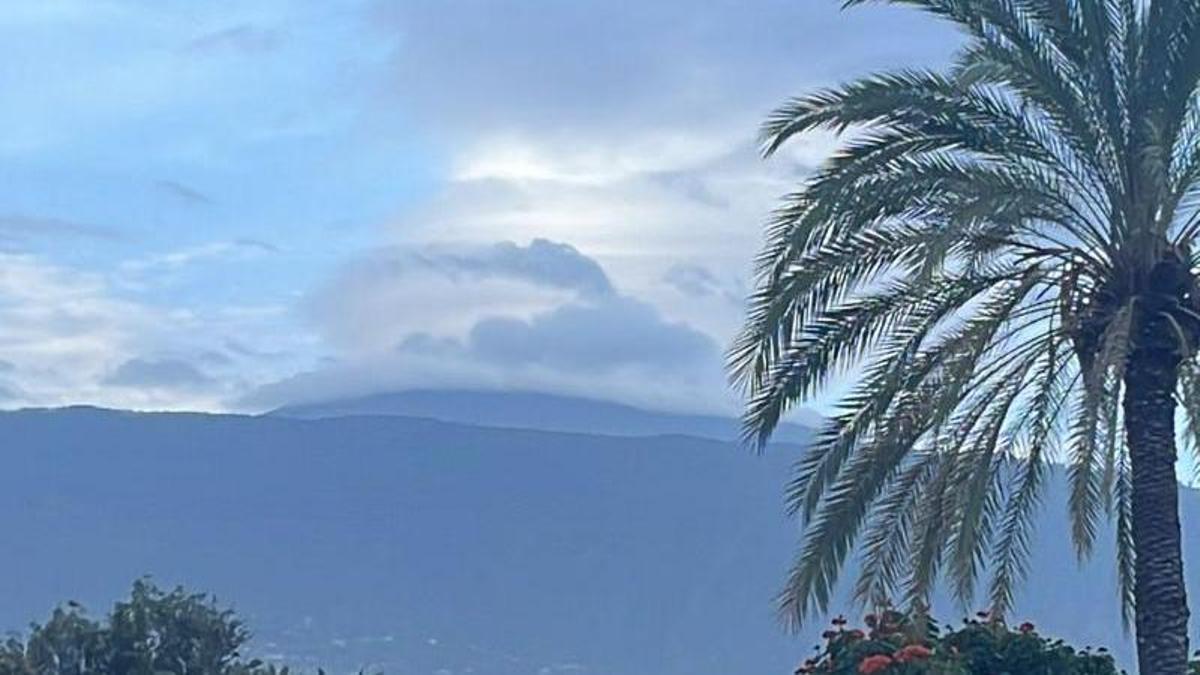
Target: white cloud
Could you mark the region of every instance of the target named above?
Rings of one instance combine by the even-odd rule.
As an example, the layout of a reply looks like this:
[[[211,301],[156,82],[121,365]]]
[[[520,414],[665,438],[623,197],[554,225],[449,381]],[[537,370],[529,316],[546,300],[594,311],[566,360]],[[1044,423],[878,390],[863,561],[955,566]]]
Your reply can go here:
[[[131,355],[138,338],[156,323],[153,314],[137,304],[113,298],[101,276],[47,265],[32,256],[0,254],[0,352],[13,367],[2,376],[20,388],[24,402],[42,404],[74,402],[99,394],[98,385],[113,361]]]
[[[829,142],[817,138],[799,152],[764,163],[756,154],[751,126],[741,137],[731,133],[709,136],[695,132],[694,151],[681,141],[622,144],[617,138],[583,137],[567,149],[533,136],[523,137],[526,150],[517,152],[514,137],[505,139],[507,150],[499,155],[468,152],[470,170],[464,170],[429,203],[395,222],[390,232],[396,240],[488,242],[499,238],[528,239],[539,237],[571,243],[595,258],[621,289],[656,306],[670,318],[690,322],[723,343],[733,332],[742,315],[740,289],[746,287],[750,263],[760,244],[761,225],[779,196],[789,190]],[[681,265],[705,268],[723,280],[727,292],[706,294],[681,294],[666,272]],[[675,152],[650,150],[669,147],[685,148]],[[528,158],[514,163],[512,157]]]
[[[462,181],[494,180],[521,183],[544,181],[571,185],[596,186],[616,183],[643,175],[670,172],[711,163],[729,152],[730,146],[744,139],[747,133],[730,138],[714,133],[701,136],[692,130],[664,129],[617,135],[600,144],[581,143],[579,138],[562,138],[558,143],[546,138],[535,139],[514,134],[486,135],[477,144],[467,148],[458,159],[452,175],[453,180]]]
[[[239,239],[241,240],[212,242],[165,253],[151,255],[122,263],[123,270],[135,273],[158,269],[173,270],[203,261],[218,260],[246,260],[266,253],[278,251],[273,246],[255,240]]]
[[[289,325],[285,308],[231,306],[205,312],[157,306],[124,297],[105,275],[54,264],[32,255],[0,253],[0,353],[5,357],[0,372],[0,405],[5,407],[65,405],[83,403],[135,409],[227,409],[227,401],[259,383],[279,378],[279,372],[311,366],[313,351],[312,336]],[[230,348],[234,336],[250,344]]]

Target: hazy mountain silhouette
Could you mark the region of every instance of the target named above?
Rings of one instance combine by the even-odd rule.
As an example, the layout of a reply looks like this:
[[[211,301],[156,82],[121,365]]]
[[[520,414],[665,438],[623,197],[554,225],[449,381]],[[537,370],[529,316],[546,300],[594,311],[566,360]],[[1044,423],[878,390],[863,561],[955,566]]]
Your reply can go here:
[[[74,408],[0,413],[0,442],[5,450],[0,486],[8,543],[0,570],[0,629],[21,629],[29,619],[45,617],[52,603],[72,597],[98,609],[125,591],[131,578],[150,573],[161,583],[210,590],[237,606],[256,629],[256,650],[298,663],[323,663],[338,672],[376,663],[392,673],[671,675],[723,675],[738,672],[786,675],[813,642],[783,635],[772,614],[772,601],[795,546],[795,526],[783,517],[782,493],[797,447],[781,445],[759,458],[730,442],[677,435],[639,437],[490,428],[395,416],[309,419],[191,414],[145,414]],[[1067,536],[1061,479],[1056,479],[1037,539],[1034,577],[1019,598],[1020,616],[1082,644],[1105,644],[1124,654],[1108,552],[1101,543],[1099,561],[1079,571]],[[1190,490],[1183,500],[1186,522],[1200,522],[1200,502]],[[1191,561],[1200,561],[1195,537],[1185,541]]]
[[[626,405],[583,398],[528,392],[503,392],[448,390],[409,390],[320,403],[289,406],[273,411],[273,415],[310,419],[359,415],[379,415],[421,417],[471,425],[627,436],[642,436],[680,434],[725,440],[738,440],[741,429],[737,420],[726,417],[653,412]],[[795,424],[782,424],[774,438],[779,442],[802,443],[808,438],[808,430]]]

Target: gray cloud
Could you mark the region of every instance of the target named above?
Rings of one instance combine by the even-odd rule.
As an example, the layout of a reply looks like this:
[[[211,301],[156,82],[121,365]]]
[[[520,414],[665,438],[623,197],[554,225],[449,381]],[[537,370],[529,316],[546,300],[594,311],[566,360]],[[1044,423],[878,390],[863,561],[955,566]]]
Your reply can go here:
[[[558,288],[573,290],[590,295],[607,295],[612,293],[611,283],[600,265],[570,245],[538,238],[524,247],[512,242],[501,242],[485,247],[453,249],[440,249],[434,248],[406,253],[397,250],[385,263],[400,272],[406,264],[415,265],[453,277],[464,277],[469,280],[501,277]]]
[[[544,367],[563,373],[591,373],[633,367],[650,371],[671,372],[708,365],[719,361],[719,349],[711,338],[684,324],[666,321],[652,306],[627,297],[614,296],[594,303],[570,303],[528,319],[493,317],[478,321],[463,343],[418,334],[407,339],[400,348],[431,354],[460,352],[472,359],[503,367],[522,368],[528,366]]]
[[[614,296],[591,302],[570,303],[528,319],[493,317],[480,320],[463,339],[419,333],[408,335],[393,350],[365,358],[356,356],[330,361],[313,370],[256,389],[235,403],[235,407],[251,410],[264,410],[291,403],[330,399],[414,388],[510,388],[606,398],[650,407],[712,412],[731,412],[732,400],[723,380],[719,347],[712,339],[689,326],[664,319],[654,308],[629,297]]]
[[[212,197],[192,187],[177,181],[164,179],[156,181],[154,185],[157,190],[175,199],[191,206],[211,206],[216,202]]]
[[[230,366],[234,364],[234,360],[229,355],[222,351],[214,349],[206,349],[196,355],[196,360],[200,363],[210,366],[221,368]]]
[[[700,297],[712,295],[718,292],[721,284],[713,273],[703,266],[691,264],[676,264],[669,268],[663,277],[663,281],[685,295]]]
[[[259,360],[277,360],[286,359],[292,356],[289,352],[281,350],[272,350],[257,348],[251,345],[235,339],[226,339],[224,343],[224,348],[235,355],[244,358]]]
[[[376,289],[401,283],[406,279],[432,274],[464,285],[491,279],[506,279],[597,296],[610,295],[613,291],[610,280],[599,264],[570,245],[542,239],[535,239],[525,246],[508,241],[481,246],[388,247],[374,250],[347,265],[342,271],[331,299],[346,298],[346,291]]]
[[[610,280],[598,263],[571,246],[537,238],[526,245],[508,242],[474,245],[429,244],[422,246],[388,247],[371,250],[344,264],[331,280],[309,296],[304,307],[328,343],[350,354],[389,350],[405,338],[417,332],[462,336],[480,319],[495,316],[526,317],[576,298],[599,299],[616,295]]]
[[[661,280],[677,292],[690,299],[718,299],[739,308],[744,304],[748,292],[741,280],[736,277],[722,277],[704,265],[692,263],[677,263],[668,268]]]
[[[110,386],[193,390],[205,388],[216,384],[213,379],[188,362],[179,359],[169,358],[156,359],[150,358],[133,358],[121,364],[104,379],[103,383]]]
[[[398,272],[344,278],[316,316],[325,332],[394,337],[383,349],[365,349],[355,341],[338,358],[311,371],[262,388],[239,401],[244,408],[263,409],[290,402],[416,387],[516,387],[553,392],[597,395],[636,403],[712,409],[727,397],[719,345],[706,334],[685,323],[665,318],[654,306],[614,290],[600,265],[570,246],[536,240],[526,247],[507,243],[473,249],[473,253],[405,255],[385,259],[405,270],[414,265],[456,281],[445,301],[432,300],[404,311],[359,311],[356,306],[388,307],[397,288],[411,284],[414,278]],[[466,309],[452,298],[476,298],[487,280],[498,276],[573,291],[538,311],[493,300]],[[444,324],[446,315],[470,320],[460,332],[433,332],[423,326]]]

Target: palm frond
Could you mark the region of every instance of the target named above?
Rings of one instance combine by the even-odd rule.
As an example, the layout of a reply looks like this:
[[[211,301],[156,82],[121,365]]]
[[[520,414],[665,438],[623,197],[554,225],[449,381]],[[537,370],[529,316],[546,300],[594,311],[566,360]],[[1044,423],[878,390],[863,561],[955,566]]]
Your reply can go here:
[[[1118,579],[1126,613],[1131,609],[1135,565],[1131,526],[1132,459],[1123,434],[1126,368],[1149,336],[1172,330],[1186,352],[1178,383],[1184,426],[1200,467],[1200,371],[1191,352],[1200,341],[1200,3],[1189,0],[844,0],[845,7],[877,2],[914,7],[956,25],[967,37],[949,72],[905,70],[875,74],[785,102],[762,126],[762,150],[771,156],[799,135],[819,129],[837,132],[843,145],[773,213],[756,266],[756,283],[742,331],[728,353],[730,376],[748,399],[743,421],[747,442],[760,449],[794,404],[820,396],[837,376],[855,372],[858,380],[797,463],[787,489],[787,508],[803,525],[803,542],[778,603],[785,621],[795,625],[827,607],[848,557],[857,545],[862,570],[852,590],[861,603],[897,596],[920,603],[941,579],[966,604],[987,572],[989,602],[1000,617],[1012,609],[1015,586],[1028,575],[1030,535],[1051,462],[1067,459],[1072,540],[1080,557],[1089,554],[1104,518],[1116,520]]]
[[[1072,537],[1079,557],[1083,558],[1090,554],[1105,497],[1101,470],[1105,460],[1103,454],[1106,448],[1103,432],[1105,412],[1117,410],[1115,403],[1119,390],[1119,369],[1123,367],[1128,353],[1133,313],[1133,305],[1126,305],[1119,310],[1102,337],[1100,353],[1088,371],[1083,374],[1083,385],[1080,390],[1071,441],[1071,458],[1069,472],[1071,487],[1068,505],[1072,523]],[[1116,425],[1114,419],[1106,424]]]

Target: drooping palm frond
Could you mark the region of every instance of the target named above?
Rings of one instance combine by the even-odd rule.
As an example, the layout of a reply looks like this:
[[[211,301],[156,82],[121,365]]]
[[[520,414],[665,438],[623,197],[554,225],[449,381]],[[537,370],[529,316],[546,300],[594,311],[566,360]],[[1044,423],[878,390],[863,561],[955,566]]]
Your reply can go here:
[[[1130,461],[1121,432],[1125,366],[1148,311],[1166,316],[1188,350],[1200,328],[1200,295],[1191,279],[1200,217],[1200,3],[1178,0],[876,0],[919,8],[960,28],[967,40],[949,73],[913,70],[880,73],[788,101],[767,119],[762,132],[763,153],[772,155],[798,135],[820,129],[840,133],[845,144],[781,204],[768,224],[744,327],[728,353],[731,378],[746,394],[745,439],[760,450],[793,405],[820,396],[837,376],[857,379],[796,466],[787,494],[789,510],[804,523],[804,540],[779,601],[782,615],[793,624],[826,609],[853,550],[860,549],[854,594],[864,604],[898,597],[922,603],[939,578],[946,578],[961,601],[969,602],[986,572],[991,606],[1002,615],[1011,608],[1014,587],[1028,572],[1029,536],[1051,463],[1068,464],[1073,537],[1080,555],[1087,555],[1104,518],[1116,520],[1121,599],[1131,603]],[[1189,350],[1181,378],[1181,399],[1200,450],[1200,368]],[[1143,297],[1146,278],[1186,275],[1176,299],[1164,304]]]
[[[1184,440],[1184,447],[1188,450],[1193,462],[1193,474],[1191,478],[1193,482],[1200,480],[1200,365],[1190,363],[1180,371],[1180,392],[1181,408],[1183,416]]]
[[[1057,426],[1072,387],[1074,375],[1069,367],[1070,361],[1061,340],[1047,339],[1045,343],[1045,361],[1033,375],[1038,388],[1028,402],[1023,414],[1014,418],[1012,434],[1022,451],[1015,454],[1021,459],[1010,463],[1010,487],[992,553],[994,561],[989,591],[991,606],[998,616],[1004,616],[1012,605],[1015,586],[1028,574],[1029,537],[1033,518],[1040,503],[1040,492],[1046,473],[1046,458],[1054,456],[1058,437]]]

